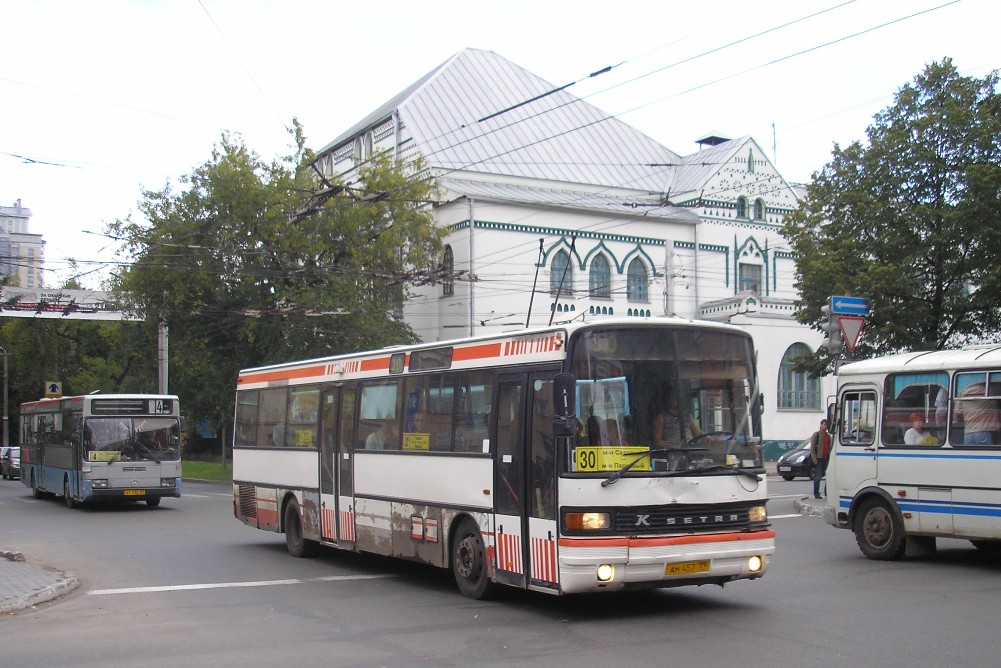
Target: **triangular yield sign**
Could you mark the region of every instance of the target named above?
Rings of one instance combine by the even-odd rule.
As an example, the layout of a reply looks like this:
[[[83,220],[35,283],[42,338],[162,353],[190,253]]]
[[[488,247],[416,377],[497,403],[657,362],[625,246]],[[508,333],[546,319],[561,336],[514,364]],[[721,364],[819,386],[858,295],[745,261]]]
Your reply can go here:
[[[843,335],[844,344],[849,352],[853,352],[858,342],[865,321],[864,317],[839,315],[838,318],[839,325]]]

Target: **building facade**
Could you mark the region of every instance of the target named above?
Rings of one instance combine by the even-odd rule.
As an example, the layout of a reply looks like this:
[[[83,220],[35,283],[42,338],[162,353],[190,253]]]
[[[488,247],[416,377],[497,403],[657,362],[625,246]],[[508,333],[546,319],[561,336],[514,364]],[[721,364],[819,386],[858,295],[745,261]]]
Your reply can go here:
[[[405,319],[425,341],[436,341],[564,321],[620,316],[643,318],[673,316],[730,322],[752,333],[758,353],[769,456],[811,435],[824,413],[825,397],[833,391],[832,379],[811,379],[793,369],[792,358],[819,347],[823,335],[795,322],[794,262],[778,229],[798,205],[801,189],[786,183],[754,139],[712,133],[694,139],[698,149],[684,156],[494,53],[470,48],[460,52],[367,116],[317,153],[316,168],[325,176],[351,183],[359,166],[378,152],[406,162],[420,156],[443,192],[433,207],[435,220],[448,231],[442,264],[456,279],[416,290],[404,308]]]
[[[17,276],[19,286],[27,288],[38,288],[43,286],[42,271],[44,264],[44,248],[45,242],[40,234],[29,233],[31,210],[23,206],[19,198],[12,206],[0,206],[0,274]]]

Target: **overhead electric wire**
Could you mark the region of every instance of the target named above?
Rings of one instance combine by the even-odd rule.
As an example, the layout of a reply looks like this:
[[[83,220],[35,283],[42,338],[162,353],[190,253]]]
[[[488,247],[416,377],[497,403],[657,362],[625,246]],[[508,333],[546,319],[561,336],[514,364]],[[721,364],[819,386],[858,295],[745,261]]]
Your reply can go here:
[[[926,13],[954,4],[960,0],[955,0],[952,2],[946,3],[933,8],[928,9],[878,25],[862,31],[820,45],[815,46],[805,50],[779,58],[749,69],[703,84],[695,88],[686,90],[669,97],[675,97],[677,96],[698,88],[704,87],[745,73],[772,64],[791,58],[797,55],[801,55],[828,45],[837,43],[845,40],[877,29],[883,27]],[[611,115],[607,115],[603,118],[576,128],[568,130],[539,141],[526,144],[521,147],[509,150],[501,153],[494,156],[483,158],[475,162],[467,163],[463,166],[449,170],[447,168],[444,172],[444,176],[457,171],[467,168],[498,157],[526,148],[542,141],[547,141],[549,140],[579,129],[583,129],[583,128],[596,123],[601,122],[615,118],[622,114],[631,112],[643,107],[655,104],[669,98],[660,98],[660,99],[632,108],[624,112],[620,112],[620,114]],[[725,45],[711,51],[704,53],[711,53],[733,45],[741,43],[753,38],[781,28],[817,15],[841,7],[851,3],[843,3],[813,14],[803,17],[792,22],[788,22],[757,34],[735,41],[728,45]],[[539,99],[540,97],[544,97],[549,94],[563,89],[572,84],[568,84],[565,86],[561,87],[541,96],[536,96],[536,97],[519,104],[513,105],[500,112],[483,117],[481,120],[486,120],[487,118],[491,118],[500,114],[501,113],[523,105],[535,99]],[[633,80],[627,81],[617,85],[623,85],[657,72],[668,68],[675,65],[670,65],[666,67],[659,68],[639,77],[637,77]],[[453,147],[458,146],[468,141],[472,141],[483,137],[485,135],[476,135],[478,136],[466,139],[459,143],[452,146]],[[608,71],[608,67],[604,70],[600,70],[587,77],[583,77],[577,81],[582,81],[590,77],[594,74],[600,73],[604,71]],[[686,62],[698,57],[697,55],[680,62]],[[259,86],[248,71],[248,75],[250,75],[255,84],[258,88],[260,90]],[[577,98],[567,104],[581,100],[581,98]],[[433,155],[438,151],[433,151],[428,154]],[[211,15],[209,15],[210,20],[212,20]],[[490,132],[497,131],[495,130],[491,130]],[[622,187],[620,186],[611,186],[614,187]],[[216,24],[217,30],[219,26]],[[548,112],[540,112],[544,114]],[[205,10],[207,15],[209,13]],[[509,125],[504,127],[511,127]],[[204,5],[201,6],[205,9]],[[701,56],[706,54],[700,54]],[[527,118],[522,120],[528,120]],[[213,22],[215,24],[214,19]]]

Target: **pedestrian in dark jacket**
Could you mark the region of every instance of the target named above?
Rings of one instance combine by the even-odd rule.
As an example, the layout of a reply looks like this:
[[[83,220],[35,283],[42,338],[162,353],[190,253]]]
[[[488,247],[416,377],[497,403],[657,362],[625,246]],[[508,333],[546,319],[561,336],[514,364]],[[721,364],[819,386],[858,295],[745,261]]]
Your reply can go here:
[[[831,437],[827,427],[827,419],[820,420],[819,430],[812,435],[811,440],[811,459],[814,465],[813,490],[814,498],[818,499],[822,498],[819,491],[820,480],[825,476],[829,459],[831,443]]]

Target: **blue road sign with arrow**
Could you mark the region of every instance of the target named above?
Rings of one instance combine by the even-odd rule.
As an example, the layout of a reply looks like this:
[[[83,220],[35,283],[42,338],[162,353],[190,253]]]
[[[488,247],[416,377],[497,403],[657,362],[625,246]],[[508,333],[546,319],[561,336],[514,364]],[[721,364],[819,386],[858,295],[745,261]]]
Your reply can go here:
[[[831,296],[831,311],[833,314],[846,315],[869,316],[869,309],[865,298],[845,296]]]

